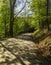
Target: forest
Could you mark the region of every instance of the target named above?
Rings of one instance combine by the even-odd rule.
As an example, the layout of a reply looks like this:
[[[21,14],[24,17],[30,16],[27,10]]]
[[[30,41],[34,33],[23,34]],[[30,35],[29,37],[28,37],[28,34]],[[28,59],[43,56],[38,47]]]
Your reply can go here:
[[[44,64],[49,65],[51,65],[51,0],[0,0],[0,50],[1,48],[0,52],[0,56],[1,62],[0,60],[0,65],[46,65]]]

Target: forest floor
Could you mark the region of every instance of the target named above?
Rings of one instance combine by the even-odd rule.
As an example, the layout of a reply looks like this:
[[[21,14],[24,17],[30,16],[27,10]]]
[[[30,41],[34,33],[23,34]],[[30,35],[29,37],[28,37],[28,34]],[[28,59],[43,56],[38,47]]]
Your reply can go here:
[[[49,35],[44,39],[42,41],[41,40],[39,44],[35,43],[32,39],[31,34],[33,33],[24,33],[26,34],[22,34],[15,38],[10,38],[0,41],[0,65],[46,65],[44,64],[49,65],[51,65],[51,36]]]

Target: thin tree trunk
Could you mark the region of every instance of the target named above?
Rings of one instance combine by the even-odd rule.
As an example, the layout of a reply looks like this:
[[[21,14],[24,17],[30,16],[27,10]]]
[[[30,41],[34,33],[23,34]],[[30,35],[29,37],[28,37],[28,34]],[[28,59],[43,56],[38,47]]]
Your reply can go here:
[[[10,8],[10,36],[13,37],[13,28],[14,16],[14,10],[12,5],[11,4],[10,2],[11,7]]]
[[[16,0],[10,0],[10,37],[13,37],[13,29],[14,17],[14,7]]]
[[[5,23],[5,37],[7,37],[7,29],[6,24],[6,20],[4,21]]]
[[[49,27],[48,16],[48,12],[49,0],[47,0],[47,19],[46,20],[48,29],[49,31]]]

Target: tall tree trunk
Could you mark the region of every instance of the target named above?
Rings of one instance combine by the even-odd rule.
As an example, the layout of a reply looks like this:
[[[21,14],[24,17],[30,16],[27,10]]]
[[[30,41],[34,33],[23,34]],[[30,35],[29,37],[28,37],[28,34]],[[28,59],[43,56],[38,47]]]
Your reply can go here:
[[[13,37],[13,29],[14,17],[14,7],[16,0],[10,0],[10,37]]]
[[[5,37],[7,37],[7,29],[6,24],[6,20],[4,21],[5,23]]]
[[[49,0],[47,0],[47,19],[46,20],[48,29],[49,31],[49,27],[48,16],[48,12],[49,4]]]
[[[10,2],[10,36],[13,37],[13,28],[14,16],[14,10],[12,4],[12,2]]]

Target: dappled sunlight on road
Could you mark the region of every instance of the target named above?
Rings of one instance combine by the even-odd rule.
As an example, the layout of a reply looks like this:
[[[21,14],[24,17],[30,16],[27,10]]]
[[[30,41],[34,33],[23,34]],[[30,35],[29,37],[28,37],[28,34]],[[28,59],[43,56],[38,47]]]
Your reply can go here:
[[[45,65],[45,64],[49,65],[51,64],[46,61],[48,60],[44,60],[47,58],[45,57],[43,57],[42,53],[39,49],[38,51],[38,45],[34,43],[34,42],[30,40],[31,38],[30,37],[28,34],[29,37],[25,36],[27,35],[22,35],[22,37],[21,39],[19,35],[17,38],[9,38],[5,40],[1,41],[0,42],[0,65]],[[26,40],[25,38],[27,37],[29,39]],[[24,39],[22,39],[23,37]]]

